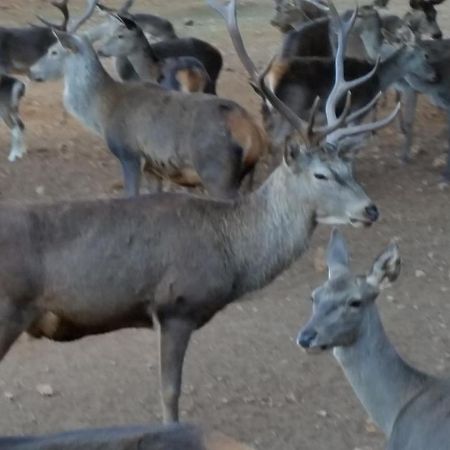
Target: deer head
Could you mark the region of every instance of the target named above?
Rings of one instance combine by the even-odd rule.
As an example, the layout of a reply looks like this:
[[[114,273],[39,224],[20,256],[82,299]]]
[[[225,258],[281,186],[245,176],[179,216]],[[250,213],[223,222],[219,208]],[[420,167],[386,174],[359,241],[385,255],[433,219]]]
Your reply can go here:
[[[375,259],[369,272],[365,275],[356,275],[351,272],[349,266],[349,256],[346,243],[342,235],[337,230],[333,230],[328,247],[327,258],[327,263],[329,274],[328,279],[324,284],[313,291],[311,299],[313,307],[312,316],[300,332],[297,339],[298,344],[309,351],[322,351],[334,348],[353,345],[357,339],[364,322],[364,318],[380,292],[380,286],[384,280],[395,281],[400,273],[400,261],[399,250],[396,244],[391,244]]]

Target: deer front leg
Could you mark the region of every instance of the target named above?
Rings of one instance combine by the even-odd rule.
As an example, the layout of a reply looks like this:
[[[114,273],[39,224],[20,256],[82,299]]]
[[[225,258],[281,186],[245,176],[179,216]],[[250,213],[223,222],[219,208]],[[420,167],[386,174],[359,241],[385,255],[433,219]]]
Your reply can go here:
[[[13,301],[7,298],[0,297],[0,362],[3,358],[9,349],[22,332],[24,332],[36,317],[36,312],[33,308],[20,305],[19,306],[15,305]]]
[[[124,181],[126,196],[131,197],[138,196],[140,187],[141,177],[141,159],[140,155],[132,151],[123,143],[121,139],[116,137],[112,134],[107,135],[107,143],[110,150],[118,159],[121,165]]]
[[[410,161],[411,157],[411,150],[413,139],[413,129],[418,95],[416,91],[412,89],[406,89],[403,93],[402,97],[404,100],[403,106],[404,105],[402,117],[401,130],[404,135],[405,140],[403,149],[402,154],[402,161],[406,162]]]
[[[184,319],[174,318],[168,318],[160,321],[157,317],[154,323],[158,326],[160,369],[160,392],[163,410],[163,419],[164,423],[177,422],[179,419],[179,400],[182,382],[182,375],[184,359],[191,335],[195,328],[192,323]]]
[[[10,128],[11,132],[11,147],[8,159],[10,162],[14,162],[17,158],[22,158],[26,152],[26,147],[24,137],[24,133],[25,127],[23,122],[18,115],[9,115],[5,120],[6,125]]]

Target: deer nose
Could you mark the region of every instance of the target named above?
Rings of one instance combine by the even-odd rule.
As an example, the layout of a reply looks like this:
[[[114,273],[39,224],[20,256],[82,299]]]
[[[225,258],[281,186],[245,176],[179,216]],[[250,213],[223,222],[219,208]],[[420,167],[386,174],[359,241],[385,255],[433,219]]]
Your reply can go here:
[[[306,349],[310,348],[313,341],[316,337],[317,336],[317,332],[312,329],[308,329],[301,332],[300,333],[297,338],[297,344],[302,347]]]
[[[441,31],[437,32],[433,34],[432,35],[432,39],[442,39],[443,35]]]
[[[375,206],[377,205],[372,204],[365,208],[365,213],[368,218],[371,222],[376,222],[379,216],[379,212],[377,207]]]

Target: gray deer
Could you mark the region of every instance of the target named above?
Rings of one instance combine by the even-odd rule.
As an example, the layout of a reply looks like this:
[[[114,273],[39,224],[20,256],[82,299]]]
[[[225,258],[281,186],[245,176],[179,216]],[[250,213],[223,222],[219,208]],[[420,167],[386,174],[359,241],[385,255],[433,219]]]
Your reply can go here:
[[[314,128],[314,116],[306,124],[285,106],[280,108],[296,125],[305,145],[290,144],[282,162],[256,191],[232,201],[206,199],[188,195],[163,193],[135,198],[0,208],[0,251],[3,256],[0,265],[0,360],[22,332],[27,330],[33,335],[64,341],[132,326],[156,327],[159,334],[161,394],[165,421],[177,421],[184,355],[193,332],[207,323],[218,312],[247,293],[267,285],[306,250],[312,234],[319,223],[337,224],[370,225],[378,219],[378,210],[353,177],[350,156],[340,152],[340,143],[346,133],[352,135],[385,125],[384,121],[345,128],[349,112],[349,103],[338,118],[334,111],[344,84],[341,76],[337,76],[334,88],[327,102],[329,121],[326,126]],[[257,80],[257,89],[278,107],[282,104],[265,85],[263,73]],[[234,1],[228,11],[236,14]],[[341,63],[337,59],[336,72],[341,71]],[[235,38],[240,35],[234,20]]]
[[[134,449],[145,450],[253,450],[249,447],[220,433],[202,429],[188,424],[172,424],[164,426],[139,426],[115,427],[100,429],[84,429],[42,436],[6,437],[0,437],[0,450],[130,450]]]
[[[153,83],[142,84],[117,82],[106,72],[88,40],[74,34],[78,27],[71,27],[68,33],[56,32],[59,42],[50,48],[47,54],[31,68],[31,77],[38,82],[65,76],[64,102],[66,109],[88,128],[104,138],[110,150],[121,162],[128,197],[139,194],[142,158],[158,178],[167,178],[180,185],[192,187],[202,185],[215,197],[230,198],[238,195],[241,182],[245,176],[253,171],[258,160],[267,150],[267,140],[264,132],[243,108],[234,102],[204,94],[193,95],[169,91]],[[89,0],[89,10],[96,4],[95,0]]]
[[[332,349],[348,380],[362,404],[387,437],[389,450],[443,450],[448,448],[450,440],[450,380],[438,378],[420,371],[403,360],[386,336],[375,301],[380,292],[380,286],[384,279],[395,282],[400,270],[400,259],[398,247],[394,244],[389,245],[375,260],[368,274],[355,276],[350,270],[347,246],[341,234],[334,229],[328,249],[327,261],[329,272],[329,280],[312,293],[313,311],[311,318],[298,335],[298,344],[309,351],[321,351]]]

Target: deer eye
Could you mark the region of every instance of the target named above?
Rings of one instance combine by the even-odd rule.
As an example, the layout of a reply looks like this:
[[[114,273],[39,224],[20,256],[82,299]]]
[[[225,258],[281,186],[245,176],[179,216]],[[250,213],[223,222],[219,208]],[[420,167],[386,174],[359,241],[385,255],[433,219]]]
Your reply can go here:
[[[121,34],[116,37],[119,39],[123,39],[124,37],[125,36]]]
[[[53,50],[52,52],[51,50],[51,55],[56,56],[58,54],[57,50]]]
[[[319,173],[315,173],[314,176],[316,179],[323,180],[328,180],[328,177],[326,175]]]
[[[352,300],[349,304],[350,307],[353,308],[357,309],[358,308],[362,305],[362,302],[359,300]]]

